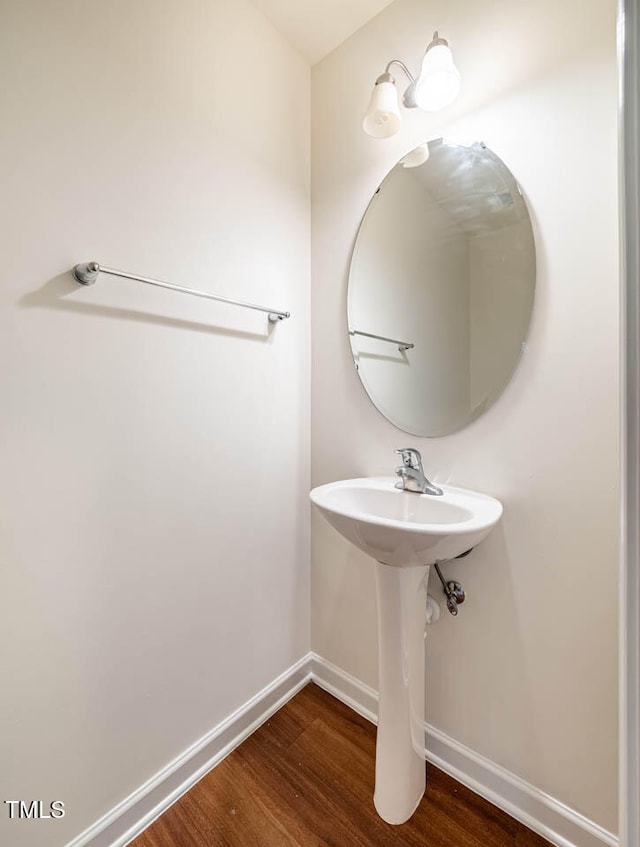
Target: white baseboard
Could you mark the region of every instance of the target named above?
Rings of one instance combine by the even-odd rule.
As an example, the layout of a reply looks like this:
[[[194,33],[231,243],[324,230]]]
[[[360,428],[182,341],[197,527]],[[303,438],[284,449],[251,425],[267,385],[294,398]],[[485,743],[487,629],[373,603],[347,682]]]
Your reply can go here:
[[[620,847],[618,838],[592,821],[483,756],[456,741],[434,727],[427,724],[426,740],[427,760],[558,847]],[[310,664],[313,681],[370,721],[377,723],[377,692],[316,654],[310,654]]]
[[[318,686],[322,688],[371,722],[377,725],[378,699],[377,692],[335,665],[314,653],[309,653],[309,660],[312,679]]]
[[[193,745],[98,821],[69,843],[66,847],[125,847],[199,780],[311,680],[371,722],[377,723],[377,692],[318,655],[309,653]],[[427,726],[427,759],[460,782],[559,847],[620,847],[618,838],[575,811],[431,726]]]
[[[309,655],[300,660],[179,756],[103,817],[68,844],[68,847],[125,847],[168,808],[311,680]]]

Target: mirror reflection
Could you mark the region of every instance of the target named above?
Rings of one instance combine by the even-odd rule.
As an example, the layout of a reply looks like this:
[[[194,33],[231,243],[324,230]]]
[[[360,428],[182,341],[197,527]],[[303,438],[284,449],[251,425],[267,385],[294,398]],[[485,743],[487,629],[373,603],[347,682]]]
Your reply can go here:
[[[393,168],[371,200],[360,227],[352,257],[348,291],[348,322],[352,353],[362,384],[376,407],[398,428],[419,436],[442,436],[460,429],[478,417],[499,397],[517,366],[529,326],[535,287],[535,249],[530,218],[521,191],[507,166],[481,141],[468,147],[439,140],[418,146]]]

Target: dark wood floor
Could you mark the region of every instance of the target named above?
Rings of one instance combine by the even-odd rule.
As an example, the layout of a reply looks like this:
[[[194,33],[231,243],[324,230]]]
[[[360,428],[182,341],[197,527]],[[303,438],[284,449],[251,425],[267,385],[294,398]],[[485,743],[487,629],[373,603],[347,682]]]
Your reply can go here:
[[[375,727],[311,683],[178,801],[132,843],[133,847],[318,847],[325,844],[334,847],[547,847],[549,843],[431,765],[428,769],[428,784],[425,796],[411,820],[402,826],[389,826],[378,817],[373,806],[375,746]]]

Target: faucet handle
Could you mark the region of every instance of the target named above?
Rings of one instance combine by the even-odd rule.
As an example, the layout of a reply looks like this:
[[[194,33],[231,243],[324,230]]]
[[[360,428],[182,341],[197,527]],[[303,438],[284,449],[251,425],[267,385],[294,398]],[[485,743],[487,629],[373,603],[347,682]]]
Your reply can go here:
[[[418,469],[422,470],[422,460],[420,452],[417,449],[409,447],[410,448],[404,448],[396,449],[394,452],[401,455],[404,466],[418,470]]]

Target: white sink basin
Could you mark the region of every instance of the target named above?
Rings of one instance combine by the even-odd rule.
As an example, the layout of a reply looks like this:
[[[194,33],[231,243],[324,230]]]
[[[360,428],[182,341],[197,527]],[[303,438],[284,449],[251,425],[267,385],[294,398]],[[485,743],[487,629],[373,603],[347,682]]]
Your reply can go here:
[[[450,486],[441,486],[444,492],[441,497],[395,489],[396,476],[347,480],[316,487],[310,492],[311,499],[329,522],[343,537],[377,561],[375,568],[378,615],[379,690],[374,805],[382,818],[390,824],[401,824],[410,818],[420,802],[425,790],[425,646],[424,636],[427,584],[431,565],[461,555],[481,542],[501,518],[502,504],[493,497]]]
[[[484,539],[502,516],[502,504],[493,497],[456,487],[441,486],[445,494],[438,496],[402,491],[395,488],[396,476],[345,480],[315,487],[309,496],[332,526],[344,537],[365,553],[382,563],[394,566],[427,565],[454,558],[474,547]]]

